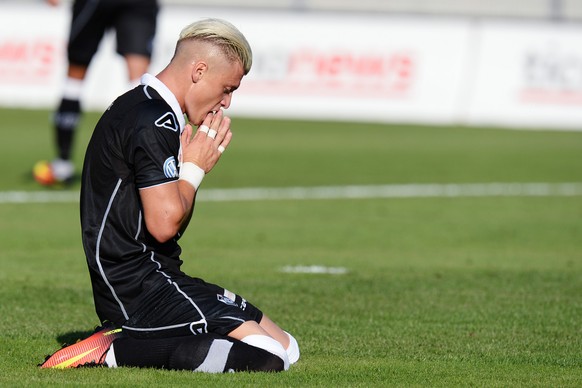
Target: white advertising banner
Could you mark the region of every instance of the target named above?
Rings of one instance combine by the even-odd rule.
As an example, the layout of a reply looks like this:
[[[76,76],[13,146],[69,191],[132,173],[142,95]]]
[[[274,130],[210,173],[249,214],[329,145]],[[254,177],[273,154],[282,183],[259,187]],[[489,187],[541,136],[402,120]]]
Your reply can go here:
[[[457,109],[459,91],[466,67],[466,54],[468,23],[380,17],[308,15],[302,14],[231,12],[224,10],[201,11],[190,8],[166,7],[160,16],[160,28],[156,40],[156,54],[152,66],[152,71],[160,70],[171,57],[176,39],[182,27],[205,15],[224,18],[234,23],[245,35],[252,46],[254,61],[250,74],[244,78],[240,88],[235,94],[230,110],[231,114],[260,117],[275,117],[406,122],[431,122],[448,123]],[[95,88],[110,71],[102,70],[102,75],[93,78],[94,85],[87,85]],[[97,58],[103,69],[111,59]]]
[[[549,128],[557,126],[566,129],[582,130],[582,29],[581,25],[557,24],[514,24],[490,22],[481,26],[478,43],[480,45],[479,56],[475,70],[475,82],[467,112],[466,121],[473,124],[487,124]]]
[[[61,88],[62,80],[61,74],[65,71],[66,62],[65,51],[66,42],[65,37],[68,30],[67,14],[61,10],[51,8],[47,5],[43,5],[29,3],[21,5],[14,3],[0,4],[0,104],[6,106],[41,107],[54,103]]]
[[[450,122],[458,103],[457,98],[466,65],[467,23],[458,23],[386,18],[341,17],[296,15],[275,18],[267,15],[239,21],[251,43],[255,54],[255,63],[250,75],[244,81],[234,105],[236,111],[261,116],[275,116],[319,118],[347,120]]]
[[[559,129],[582,129],[582,43],[582,27],[570,25],[486,22],[476,23],[461,19],[438,19],[355,14],[317,14],[228,10],[165,5],[160,13],[151,72],[155,74],[171,59],[177,37],[182,27],[202,17],[219,17],[229,20],[239,27],[250,41],[254,54],[253,68],[235,94],[229,114],[239,116],[449,124],[453,123]],[[28,3],[7,2],[0,5],[0,106],[53,108],[58,103],[66,70],[66,42],[70,18],[68,6],[50,7],[42,2]],[[91,66],[84,91],[82,104],[85,109],[102,110],[129,86],[124,62],[115,52],[114,36],[108,34]]]

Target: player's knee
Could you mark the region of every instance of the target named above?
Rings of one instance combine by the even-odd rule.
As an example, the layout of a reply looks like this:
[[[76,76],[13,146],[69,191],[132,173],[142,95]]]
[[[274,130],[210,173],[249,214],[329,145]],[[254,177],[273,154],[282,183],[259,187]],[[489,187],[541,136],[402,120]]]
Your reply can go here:
[[[288,335],[289,339],[289,345],[286,350],[290,364],[295,364],[298,360],[300,356],[300,352],[298,344],[296,340],[290,333],[286,332],[284,332]]]

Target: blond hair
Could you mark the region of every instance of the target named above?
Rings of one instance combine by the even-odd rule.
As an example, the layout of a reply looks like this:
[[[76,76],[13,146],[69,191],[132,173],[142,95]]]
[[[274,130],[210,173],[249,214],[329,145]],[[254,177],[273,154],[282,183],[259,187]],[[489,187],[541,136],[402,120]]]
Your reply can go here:
[[[187,26],[181,31],[176,47],[176,54],[179,50],[183,42],[193,40],[205,42],[209,43],[219,48],[226,57],[232,61],[239,60],[243,67],[245,76],[249,72],[252,65],[252,51],[248,42],[244,36],[234,25],[227,21],[220,19],[208,18],[193,23]]]

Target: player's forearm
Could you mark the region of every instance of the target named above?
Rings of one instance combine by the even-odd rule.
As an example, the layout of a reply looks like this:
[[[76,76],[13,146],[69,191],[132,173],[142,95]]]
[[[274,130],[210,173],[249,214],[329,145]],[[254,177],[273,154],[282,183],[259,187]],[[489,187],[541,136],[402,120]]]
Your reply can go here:
[[[194,210],[197,190],[193,190],[192,186],[187,184],[187,182],[179,182],[179,185],[183,207],[184,215],[181,220],[180,225],[178,232],[181,234],[184,232],[188,225],[192,216]]]

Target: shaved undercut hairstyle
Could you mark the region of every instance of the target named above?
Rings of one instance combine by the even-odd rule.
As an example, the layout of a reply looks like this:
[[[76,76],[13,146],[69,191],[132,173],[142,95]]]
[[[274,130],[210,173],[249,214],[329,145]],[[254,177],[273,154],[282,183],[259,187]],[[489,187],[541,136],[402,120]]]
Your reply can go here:
[[[231,23],[222,19],[208,18],[193,23],[187,26],[181,31],[176,47],[175,55],[179,52],[184,42],[189,41],[195,41],[206,42],[218,47],[227,58],[232,61],[240,61],[243,67],[245,76],[249,72],[252,65],[252,51],[248,42],[242,33]]]

